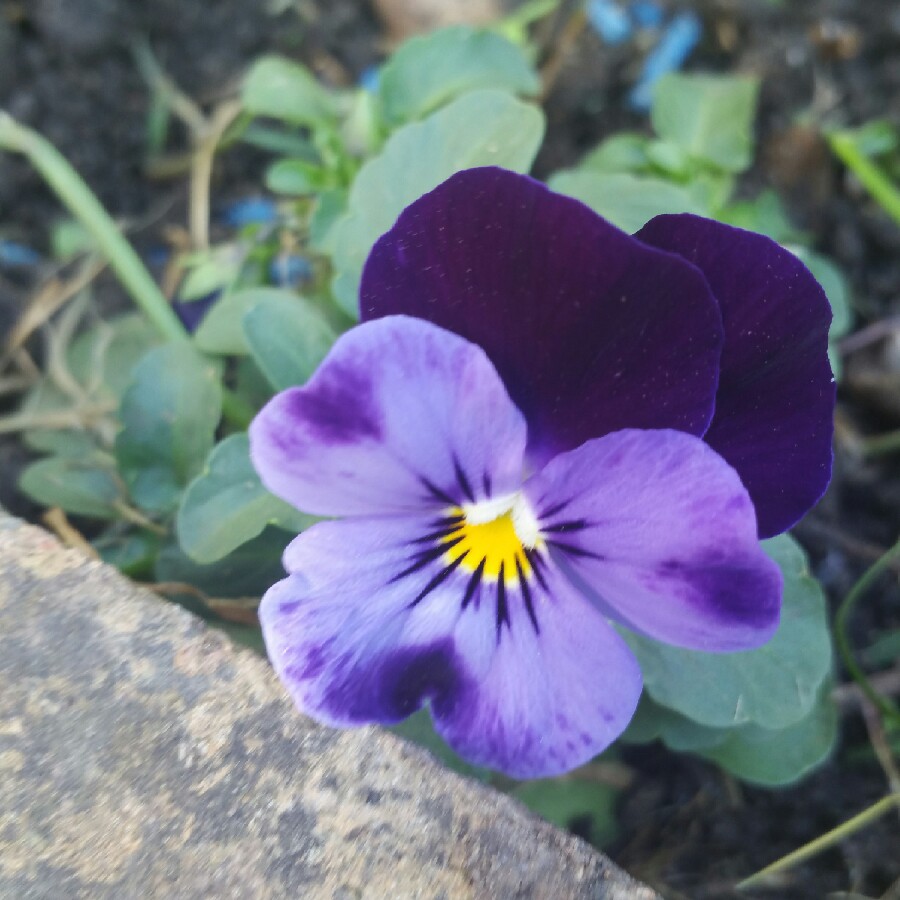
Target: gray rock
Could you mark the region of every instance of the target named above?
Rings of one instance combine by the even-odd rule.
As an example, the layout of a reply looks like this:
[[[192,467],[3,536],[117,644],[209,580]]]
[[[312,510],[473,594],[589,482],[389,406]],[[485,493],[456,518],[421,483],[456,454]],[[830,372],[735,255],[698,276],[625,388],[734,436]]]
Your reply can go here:
[[[298,900],[509,898],[650,900],[655,897],[582,842],[538,820],[509,799],[443,770],[424,752],[374,728],[343,732],[322,728],[295,713],[265,661],[184,612],[75,551],[66,550],[41,530],[0,515],[0,897],[7,898],[287,898]]]

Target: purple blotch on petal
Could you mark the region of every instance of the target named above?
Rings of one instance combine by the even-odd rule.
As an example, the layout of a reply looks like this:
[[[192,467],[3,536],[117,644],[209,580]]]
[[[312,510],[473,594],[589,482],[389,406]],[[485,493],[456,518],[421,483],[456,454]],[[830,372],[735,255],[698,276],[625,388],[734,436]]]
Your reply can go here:
[[[680,595],[688,603],[710,618],[717,618],[726,625],[744,626],[761,631],[774,631],[780,616],[780,594],[771,590],[771,577],[769,572],[761,571],[757,561],[741,564],[739,556],[735,562],[722,559],[725,554],[717,554],[707,559],[701,558],[692,560],[689,566],[679,560],[668,560],[660,563],[656,571],[664,584],[660,588],[661,592],[668,590]]]
[[[337,667],[343,676],[329,685],[323,696],[322,708],[334,710],[335,714],[348,721],[361,723],[374,722],[389,724],[403,720],[429,702],[436,711],[451,711],[466,681],[450,640],[423,647],[402,647],[385,654],[379,660],[368,662],[364,669]]]
[[[376,440],[382,437],[377,406],[372,402],[371,382],[362,375],[358,368],[333,362],[328,368],[323,368],[315,392],[294,391],[288,394],[287,410],[291,416],[304,421],[308,430],[315,433],[315,438],[322,443],[339,444],[349,443],[365,438]]]
[[[270,400],[249,427],[250,457],[266,489],[305,512],[323,516],[417,514],[465,500],[481,499],[482,480],[496,492],[509,493],[520,485],[527,426],[484,350],[454,334],[415,317],[391,316],[357,326],[340,336],[312,378],[304,386],[287,389]]]

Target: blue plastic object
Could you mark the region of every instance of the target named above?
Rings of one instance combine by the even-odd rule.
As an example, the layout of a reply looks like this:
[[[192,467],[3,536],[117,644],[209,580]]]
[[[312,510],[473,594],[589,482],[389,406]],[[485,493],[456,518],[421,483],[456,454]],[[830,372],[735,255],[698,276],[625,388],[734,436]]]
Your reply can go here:
[[[12,268],[23,268],[37,265],[41,260],[41,255],[32,248],[11,240],[0,240],[0,265]]]
[[[371,66],[363,70],[359,77],[358,83],[360,87],[372,93],[378,92],[381,76],[379,67],[375,66]]]
[[[271,261],[269,269],[269,277],[272,283],[281,287],[293,287],[312,278],[313,273],[312,266],[307,258],[292,254],[286,255],[280,254]]]
[[[251,197],[234,202],[222,209],[221,218],[224,223],[232,227],[237,228],[252,224],[271,224],[277,220],[277,209],[275,204],[272,200],[262,197]]]
[[[612,0],[589,0],[586,9],[588,20],[595,31],[607,44],[614,45],[621,43],[631,36],[633,29],[631,21],[626,11]]]
[[[663,75],[681,68],[699,41],[702,35],[702,25],[698,16],[692,12],[683,12],[674,17],[664,31],[658,43],[645,58],[640,78],[629,94],[629,104],[633,109],[644,112],[651,108],[653,89],[656,83]]]
[[[659,28],[663,23],[665,16],[665,11],[660,5],[652,0],[636,0],[630,6],[629,11],[634,22],[638,28],[649,29]]]

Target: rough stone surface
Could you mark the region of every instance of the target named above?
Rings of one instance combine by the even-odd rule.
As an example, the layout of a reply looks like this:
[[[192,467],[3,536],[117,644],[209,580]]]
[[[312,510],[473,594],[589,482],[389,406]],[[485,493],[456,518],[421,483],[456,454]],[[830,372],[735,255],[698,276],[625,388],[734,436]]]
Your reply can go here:
[[[61,546],[40,530],[0,516],[0,898],[250,898],[488,900],[512,898],[649,900],[656,897],[583,843],[539,821],[509,799],[440,769],[427,754],[375,729],[342,732],[323,729],[294,712],[263,658],[242,650],[192,616],[126,581],[113,571]]]

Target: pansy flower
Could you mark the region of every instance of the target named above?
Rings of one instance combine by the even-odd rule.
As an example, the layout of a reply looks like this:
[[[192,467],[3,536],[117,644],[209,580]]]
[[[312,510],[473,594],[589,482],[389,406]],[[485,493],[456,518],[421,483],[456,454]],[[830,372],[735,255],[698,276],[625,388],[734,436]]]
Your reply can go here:
[[[547,776],[571,769],[599,753],[626,728],[641,693],[641,672],[619,629],[625,628],[678,646],[718,653],[753,648],[769,639],[779,623],[782,577],[757,540],[785,530],[816,501],[829,481],[834,388],[825,350],[830,312],[822,291],[799,261],[765,238],[692,216],[659,216],[632,238],[582,206],[526,177],[493,168],[461,172],[408,207],[370,254],[360,288],[363,323],[341,337],[310,382],[274,397],[250,426],[252,458],[267,488],[307,513],[329,517],[292,541],[284,556],[288,577],[266,592],[259,613],[272,663],[301,710],[337,726],[397,722],[427,703],[438,731],[463,758],[517,777]]]

